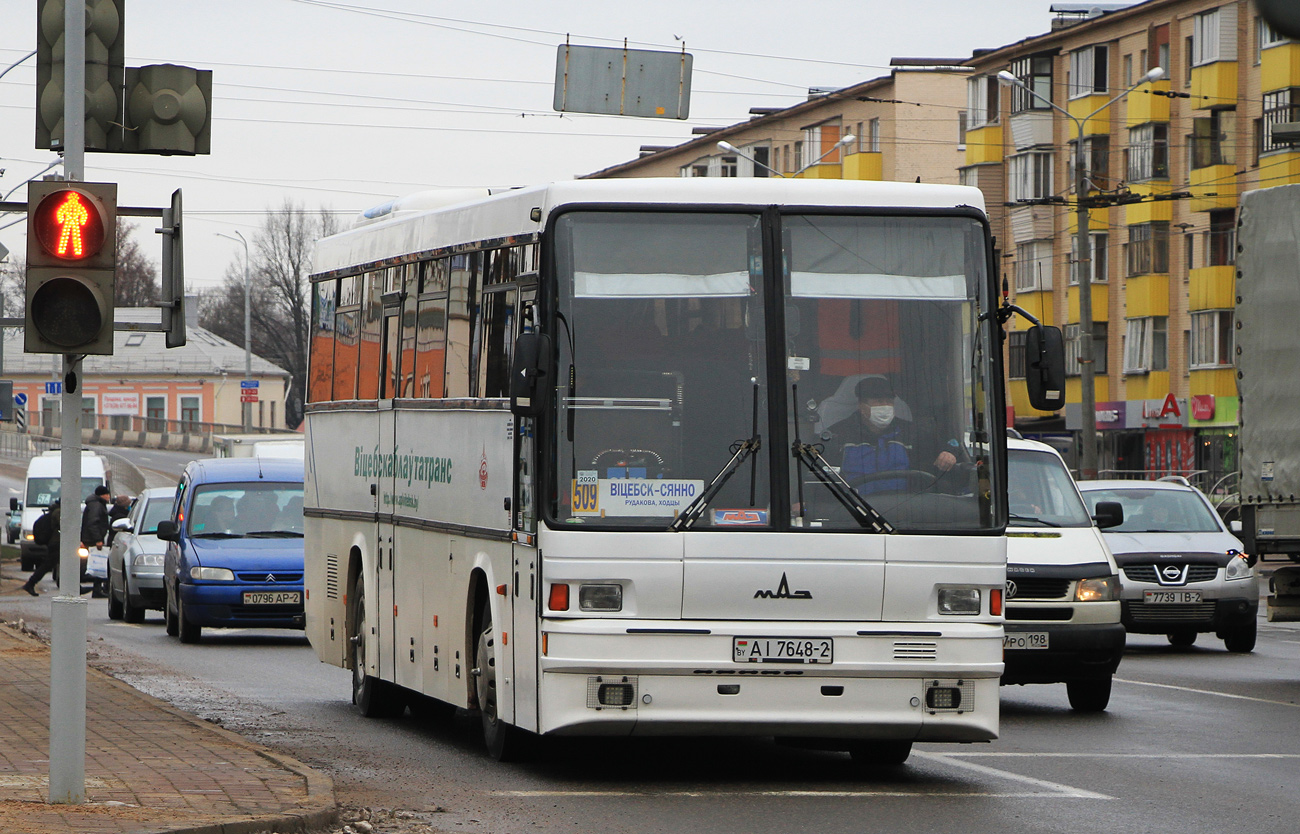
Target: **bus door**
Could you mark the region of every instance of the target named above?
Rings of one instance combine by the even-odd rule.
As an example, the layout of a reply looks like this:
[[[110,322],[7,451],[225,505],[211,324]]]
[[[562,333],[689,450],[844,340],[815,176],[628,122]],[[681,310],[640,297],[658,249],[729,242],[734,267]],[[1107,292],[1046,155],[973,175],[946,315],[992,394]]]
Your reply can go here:
[[[537,692],[538,688],[538,618],[540,591],[540,556],[537,546],[536,504],[535,500],[536,464],[535,419],[528,417],[516,417],[514,434],[515,474],[511,499],[512,537],[511,603],[513,628],[510,641],[513,658],[514,680],[514,724],[535,732],[538,728]],[[533,323],[535,288],[524,288],[521,292],[519,321],[523,330]]]
[[[395,467],[385,467],[378,477],[378,511],[376,559],[377,576],[378,676],[385,680],[400,682],[398,675],[396,642],[400,627],[398,618],[400,609],[396,595],[396,540],[393,516],[397,510],[395,498],[396,492]],[[383,360],[378,403],[379,449],[391,451],[395,449],[396,413],[392,408],[400,376],[401,292],[385,292],[383,296],[383,326],[382,330]],[[419,618],[417,610],[410,613]]]

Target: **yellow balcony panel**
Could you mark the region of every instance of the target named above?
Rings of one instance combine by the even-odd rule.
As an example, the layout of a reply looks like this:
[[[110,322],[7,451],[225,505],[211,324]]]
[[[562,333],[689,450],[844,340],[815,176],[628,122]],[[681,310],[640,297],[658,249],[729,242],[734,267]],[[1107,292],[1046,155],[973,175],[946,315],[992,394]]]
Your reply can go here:
[[[1098,373],[1094,377],[1094,400],[1098,403],[1111,401],[1108,375]],[[1082,383],[1081,376],[1071,376],[1066,379],[1066,403],[1080,403],[1082,399],[1081,391]]]
[[[1260,157],[1260,178],[1268,180],[1265,184],[1269,186],[1300,183],[1300,152],[1289,151],[1287,152],[1267,154]]]
[[[813,166],[798,175],[800,178],[811,179],[842,179],[842,166],[838,163],[820,163]]]
[[[1219,368],[1198,370],[1191,370],[1189,376],[1189,391],[1191,395],[1211,395],[1223,397],[1237,397],[1237,391],[1234,369],[1230,367]]]
[[[1169,316],[1169,282],[1167,274],[1149,274],[1127,278],[1126,284],[1126,317],[1133,318],[1156,316]]]
[[[1094,283],[1090,285],[1092,301],[1092,313],[1093,321],[1108,321],[1108,309],[1109,285],[1105,283]],[[1068,298],[1067,321],[1076,322],[1080,321],[1079,306],[1079,289],[1076,285],[1068,289]]]
[[[1113,209],[1103,208],[1088,209],[1089,229],[1093,231],[1103,231],[1109,228],[1111,217],[1110,213]],[[1077,210],[1072,207],[1066,212],[1067,222],[1067,230],[1069,234],[1074,234],[1077,227]]]
[[[1053,293],[1048,290],[1031,292],[1017,291],[1014,298],[1014,303],[1038,318],[1043,325],[1051,325],[1055,323]],[[1028,329],[1029,323],[1016,319],[1016,329]]]
[[[1167,80],[1143,84],[1130,93],[1125,100],[1127,126],[1132,127],[1153,122],[1168,122],[1170,118],[1170,99],[1162,95],[1153,94],[1168,92],[1171,83]]]
[[[1168,371],[1153,371],[1146,374],[1129,374],[1125,380],[1125,400],[1145,400],[1164,399],[1170,392]]]
[[[846,155],[843,164],[843,179],[852,180],[864,180],[879,181],[883,179],[883,171],[882,154],[878,152],[862,152]]]
[[[1048,411],[1039,411],[1030,405],[1026,384],[1024,380],[1010,380],[1008,387],[1008,397],[1017,417],[1024,417],[1047,416],[1055,413]]]
[[[1261,51],[1260,89],[1265,92],[1275,91],[1300,86],[1300,43],[1287,43],[1265,49]]]
[[[1189,178],[1189,190],[1193,196],[1189,203],[1190,211],[1209,211],[1217,209],[1234,208],[1237,203],[1238,192],[1236,172],[1237,168],[1233,165],[1215,165],[1191,170]]]
[[[1067,112],[1076,119],[1082,120],[1102,107],[1109,101],[1109,96],[1102,94],[1096,94],[1069,100],[1067,107]],[[1089,136],[1110,134],[1110,109],[1108,108],[1092,116],[1084,126],[1084,135]]]
[[[1003,160],[1003,132],[1001,124],[991,124],[968,130],[966,134],[966,154],[965,165],[971,165],[999,162]]]
[[[1146,200],[1146,201],[1130,204],[1124,207],[1124,225],[1136,225],[1159,221],[1172,222],[1172,201],[1164,200]],[[1174,190],[1172,185],[1166,181],[1132,184],[1129,189],[1135,194],[1145,197],[1152,197],[1170,193]]]
[[[1235,105],[1238,94],[1237,77],[1238,69],[1236,61],[1219,61],[1193,68],[1189,92],[1195,109],[1207,109]]]
[[[1189,273],[1189,290],[1188,309],[1194,311],[1198,310],[1233,309],[1235,300],[1234,293],[1235,268],[1231,265],[1219,265],[1192,269]]]

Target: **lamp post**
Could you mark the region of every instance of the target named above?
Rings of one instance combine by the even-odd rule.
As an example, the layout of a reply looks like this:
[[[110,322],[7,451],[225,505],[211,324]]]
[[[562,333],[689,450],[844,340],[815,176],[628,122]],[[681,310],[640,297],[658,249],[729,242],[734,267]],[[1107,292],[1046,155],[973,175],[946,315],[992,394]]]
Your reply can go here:
[[[766,164],[743,152],[729,142],[719,141],[716,146],[724,152],[731,153],[746,159],[755,165],[760,166],[781,178],[785,178],[785,175]],[[821,160],[838,150],[856,141],[857,137],[852,134],[844,134],[834,145],[815,160],[802,167],[791,176],[796,176],[821,162]]]
[[[1075,125],[1077,138],[1074,183],[1076,198],[1076,230],[1075,237],[1077,282],[1079,287],[1079,359],[1081,383],[1081,451],[1080,473],[1082,479],[1096,479],[1098,467],[1095,378],[1092,331],[1093,325],[1090,267],[1090,233],[1087,200],[1087,175],[1084,145],[1084,128],[1088,121],[1143,84],[1156,82],[1165,76],[1164,68],[1156,67],[1147,72],[1141,79],[1081,119],[1077,118],[1028,86],[1005,69],[996,75],[1002,83],[1022,89],[1063,115]]]
[[[249,253],[247,241],[240,231],[234,230],[238,238],[216,231],[217,236],[243,243],[244,251],[244,324],[245,372],[245,379],[252,379],[251,362],[251,319],[250,296],[249,263]],[[242,401],[243,395],[241,389],[241,409],[243,428],[244,433],[251,433],[251,403]]]

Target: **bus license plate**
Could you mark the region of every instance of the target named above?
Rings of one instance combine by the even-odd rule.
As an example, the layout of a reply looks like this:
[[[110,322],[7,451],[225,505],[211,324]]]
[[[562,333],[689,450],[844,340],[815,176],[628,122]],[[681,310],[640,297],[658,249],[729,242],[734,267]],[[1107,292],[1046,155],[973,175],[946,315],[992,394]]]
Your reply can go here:
[[[290,592],[243,592],[243,605],[276,605],[301,604],[301,592],[297,591]]]
[[[1145,604],[1200,604],[1203,600],[1201,591],[1178,591],[1144,590],[1143,600]]]
[[[1044,632],[1017,632],[1004,634],[1004,649],[1019,650],[1045,650],[1049,648],[1049,634]]]
[[[828,664],[833,662],[833,638],[778,638],[734,637],[733,642],[733,660],[737,662],[760,663],[809,663]]]

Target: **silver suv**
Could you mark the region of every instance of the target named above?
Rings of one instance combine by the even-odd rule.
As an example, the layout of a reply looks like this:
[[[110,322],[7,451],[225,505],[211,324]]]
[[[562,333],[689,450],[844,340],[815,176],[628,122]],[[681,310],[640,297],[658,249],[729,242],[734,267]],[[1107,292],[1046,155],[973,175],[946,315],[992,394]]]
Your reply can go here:
[[[1259,596],[1258,577],[1240,541],[1231,534],[1202,493],[1181,479],[1156,481],[1109,480],[1079,482],[1079,488],[1091,509],[1104,500],[1122,504],[1124,522],[1103,532],[1104,538],[1122,572],[1122,618],[1128,632],[1166,634],[1173,646],[1192,646],[1200,632],[1214,632],[1231,652],[1250,652],[1255,647]]]

